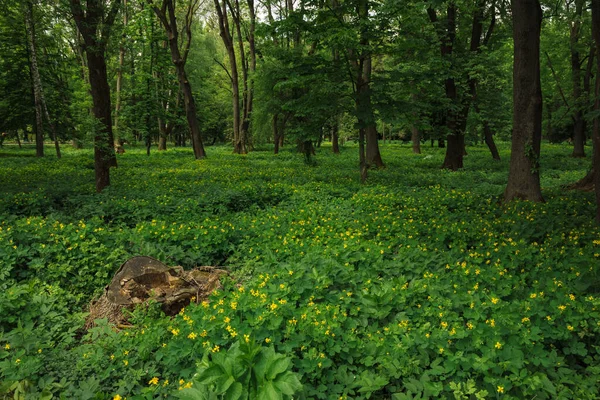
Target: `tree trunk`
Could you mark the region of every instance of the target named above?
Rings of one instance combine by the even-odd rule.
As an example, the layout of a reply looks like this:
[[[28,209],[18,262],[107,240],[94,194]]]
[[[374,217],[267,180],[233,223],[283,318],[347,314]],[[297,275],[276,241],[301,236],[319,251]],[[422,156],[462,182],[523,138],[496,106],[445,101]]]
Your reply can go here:
[[[412,147],[413,153],[417,154],[421,154],[420,143],[420,134],[418,129],[414,123],[413,123],[411,127],[411,135]]]
[[[109,7],[108,3],[98,0],[88,0],[86,12],[84,12],[79,0],[71,0],[70,4],[72,13],[78,28],[83,38],[86,55],[93,106],[93,113],[100,126],[96,130],[94,138],[95,179],[97,192],[102,191],[105,187],[110,185],[110,166],[117,166],[114,148],[114,141],[112,129],[110,87],[108,83],[106,64],[104,55],[111,28],[120,6],[120,1],[116,0],[111,3]],[[105,7],[110,9],[106,12]]]
[[[596,113],[593,122],[593,157],[592,165],[595,172],[593,175],[594,179],[596,203],[597,207],[596,218],[596,223],[600,225],[600,173],[597,172],[600,171],[600,119],[597,114],[600,109],[600,0],[592,0],[592,35],[595,43],[596,53],[596,76],[595,95],[594,110]]]
[[[337,118],[335,118],[334,122],[331,127],[331,133],[332,151],[335,155],[340,153],[339,144],[339,123]]]
[[[126,37],[125,32],[123,32],[120,45],[119,54],[119,62],[117,72],[116,90],[115,97],[115,103],[114,128],[117,138],[116,136],[117,141],[119,136],[118,124],[118,120],[121,107],[121,95],[123,72],[124,63],[125,55],[125,43]],[[127,0],[123,0],[123,23],[125,29],[128,23],[127,12]]]
[[[490,151],[494,160],[501,160],[497,147],[493,138],[493,133],[487,121],[484,121],[484,140]]]
[[[35,39],[35,26],[33,22],[33,5],[32,1],[28,1],[25,5],[25,20],[27,29],[29,46],[30,70],[33,86],[36,127],[36,157],[44,157],[44,137],[42,115],[42,92],[41,81],[38,68],[37,59],[37,55]]]
[[[153,9],[164,27],[167,35],[172,61],[176,70],[180,89],[183,95],[185,112],[195,158],[202,159],[206,157],[206,153],[202,141],[197,115],[197,110],[190,83],[185,72],[185,66],[191,43],[191,26],[193,19],[194,8],[198,3],[189,2],[185,20],[185,30],[187,34],[187,40],[185,41],[183,54],[180,52],[178,40],[179,34],[177,24],[174,0],[163,0],[161,9],[153,5]],[[148,0],[149,4],[153,4],[151,0]]]
[[[214,0],[215,9],[218,17],[220,34],[227,52],[229,62],[230,70],[229,74],[231,83],[232,91],[233,126],[233,137],[234,153],[241,154],[246,152],[245,144],[241,134],[241,119],[240,104],[239,81],[236,56],[233,38],[230,31],[229,24],[229,20],[227,12],[227,0],[222,0],[221,4],[218,0]]]
[[[542,98],[540,78],[540,35],[542,16],[541,6],[538,0],[512,0],[514,51],[513,82],[513,128],[510,167],[508,181],[504,196],[504,202],[520,199],[539,202],[544,201],[541,192],[539,170],[539,164],[542,122]]]
[[[575,109],[573,117],[574,124],[573,141],[574,146],[572,156],[575,157],[585,157],[585,151],[584,147],[585,141],[585,125],[583,117],[583,106],[582,101],[583,99],[581,87],[581,66],[578,45],[580,34],[581,21],[583,10],[585,0],[576,0],[575,4],[576,6],[575,18],[572,22],[570,33],[570,42],[571,62],[573,85],[573,98]]]
[[[361,85],[363,101],[363,107],[362,111],[366,113],[367,119],[365,128],[366,140],[366,162],[369,167],[381,168],[385,167],[381,157],[378,142],[378,135],[372,106],[370,82],[371,78],[372,62],[371,56],[369,53],[364,60],[364,80],[363,85]]]
[[[273,115],[272,123],[272,127],[274,139],[274,154],[278,154],[279,152],[279,148],[280,142],[279,144],[280,137],[279,139],[278,120],[278,114]]]

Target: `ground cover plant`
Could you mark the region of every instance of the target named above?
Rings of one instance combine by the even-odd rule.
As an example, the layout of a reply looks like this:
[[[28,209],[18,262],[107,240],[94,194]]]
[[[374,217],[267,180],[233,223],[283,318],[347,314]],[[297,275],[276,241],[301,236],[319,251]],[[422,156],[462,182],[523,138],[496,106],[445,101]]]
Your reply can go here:
[[[567,190],[563,187],[585,175],[588,161],[569,157],[567,146],[543,144],[540,176],[546,203],[516,202],[500,205],[508,174],[508,143],[500,143],[502,161],[492,161],[486,147],[470,146],[464,169],[453,173],[439,168],[444,157],[443,149],[423,147],[419,156],[400,143],[380,146],[388,168],[370,171],[368,184],[359,184],[354,146],[346,146],[338,156],[319,149],[314,166],[306,166],[301,155],[286,150],[275,156],[265,150],[235,156],[229,147],[211,148],[209,159],[194,161],[189,148],[177,148],[147,156],[144,149],[128,149],[111,172],[112,186],[95,194],[91,151],[65,149],[62,160],[26,158],[32,149],[1,149],[0,159],[0,394],[7,398],[124,399],[184,398],[191,399],[236,398],[407,399],[420,398],[595,399],[600,391],[600,278],[598,272],[600,235],[593,223],[595,208],[593,194]],[[131,328],[117,330],[102,321],[88,331],[83,329],[87,303],[98,295],[124,260],[136,255],[148,255],[174,266],[218,265],[231,271],[231,278],[207,299],[188,306],[173,318],[163,316],[156,304],[138,308],[130,317]]]

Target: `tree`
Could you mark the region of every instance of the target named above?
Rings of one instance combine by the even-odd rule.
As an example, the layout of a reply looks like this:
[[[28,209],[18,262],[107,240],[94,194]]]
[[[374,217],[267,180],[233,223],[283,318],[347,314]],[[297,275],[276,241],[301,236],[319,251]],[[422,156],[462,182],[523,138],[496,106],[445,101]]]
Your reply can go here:
[[[196,104],[193,95],[192,89],[185,70],[185,66],[189,53],[192,40],[192,27],[194,14],[198,7],[199,0],[188,0],[184,21],[184,27],[186,35],[182,52],[179,47],[179,34],[177,26],[176,9],[175,10],[176,0],[163,0],[160,8],[152,4],[151,0],[147,2],[152,5],[153,10],[161,22],[167,34],[171,57],[177,73],[180,89],[183,93],[185,111],[192,142],[194,154],[196,159],[201,159],[206,157],[206,153],[202,141],[197,114]]]
[[[583,109],[585,105],[583,104],[584,96],[582,95],[581,80],[582,71],[581,64],[581,59],[579,51],[579,43],[583,11],[585,0],[575,0],[575,11],[570,31],[570,42],[571,64],[573,84],[573,100],[575,107],[573,118],[573,157],[585,157],[585,152],[584,148],[585,140],[585,122],[583,116]]]
[[[96,187],[97,192],[101,192],[105,187],[110,185],[110,166],[116,166],[116,161],[112,128],[110,88],[108,82],[105,54],[107,43],[110,36],[111,30],[120,6],[120,0],[114,0],[107,2],[100,0],[87,0],[85,9],[82,5],[80,0],[70,0],[71,12],[83,39],[83,47],[86,54],[87,66],[93,104],[93,113],[98,122],[94,138],[94,163]]]
[[[596,214],[596,223],[600,225],[600,173],[597,171],[600,171],[600,119],[598,116],[598,112],[600,112],[600,0],[592,0],[592,34],[595,45],[597,57],[596,58],[596,72],[595,95],[594,109],[595,113],[593,124],[593,161],[592,163],[594,172],[593,176],[597,209]]]
[[[50,126],[53,136],[57,158],[61,158],[60,146],[54,124],[50,117],[44,95],[38,64],[36,38],[33,8],[33,1],[27,1],[24,6],[25,10],[25,18],[29,44],[30,53],[30,69],[32,78],[36,116],[36,155],[41,158],[44,154],[43,142],[44,138],[43,132],[42,113]]]
[[[542,98],[540,76],[540,36],[542,16],[541,6],[538,0],[512,0],[514,49],[513,84],[513,126],[510,168],[508,182],[504,195],[504,202],[520,199],[539,202],[543,201],[540,184],[539,167],[542,121]]]

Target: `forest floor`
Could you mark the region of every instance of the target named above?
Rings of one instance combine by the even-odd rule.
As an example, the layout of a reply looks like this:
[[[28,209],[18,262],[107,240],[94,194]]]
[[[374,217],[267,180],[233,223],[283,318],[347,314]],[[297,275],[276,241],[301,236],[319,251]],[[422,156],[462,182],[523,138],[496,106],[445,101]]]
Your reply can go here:
[[[325,145],[317,151],[315,166],[305,165],[302,156],[285,148],[279,156],[260,149],[244,156],[231,154],[231,147],[207,147],[208,159],[195,162],[190,149],[173,148],[147,156],[143,148],[127,148],[111,173],[111,186],[101,194],[95,194],[92,150],[63,149],[63,158],[57,161],[48,146],[45,159],[30,158],[33,148],[0,147],[0,395],[21,398],[134,399],[171,398],[292,398],[352,399],[477,398],[596,399],[600,390],[600,268],[600,232],[593,222],[595,207],[593,194],[566,190],[564,186],[584,176],[591,161],[571,158],[568,145],[542,145],[541,178],[545,203],[499,203],[508,177],[509,143],[500,143],[502,161],[495,163],[484,145],[469,147],[464,170],[455,173],[440,169],[445,150],[423,146],[421,155],[413,155],[409,145],[387,144],[380,146],[386,169],[370,171],[367,185],[359,184],[357,147],[347,146],[336,156]],[[157,306],[150,305],[131,313],[130,328],[118,330],[101,321],[89,331],[83,330],[88,302],[99,295],[122,263],[134,255],[151,256],[173,266],[215,265],[230,271],[232,277],[208,299],[188,306],[175,318],[164,317]]]

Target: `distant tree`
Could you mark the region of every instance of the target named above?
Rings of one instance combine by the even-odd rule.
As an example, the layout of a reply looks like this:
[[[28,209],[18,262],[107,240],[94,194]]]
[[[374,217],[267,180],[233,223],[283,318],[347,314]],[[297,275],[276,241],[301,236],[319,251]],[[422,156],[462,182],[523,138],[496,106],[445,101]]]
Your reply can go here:
[[[542,17],[542,10],[538,0],[512,0],[514,49],[513,84],[513,129],[510,168],[508,182],[504,195],[504,202],[519,199],[534,201],[543,201],[540,184],[539,165],[542,123],[542,98],[540,76],[540,36]]]

